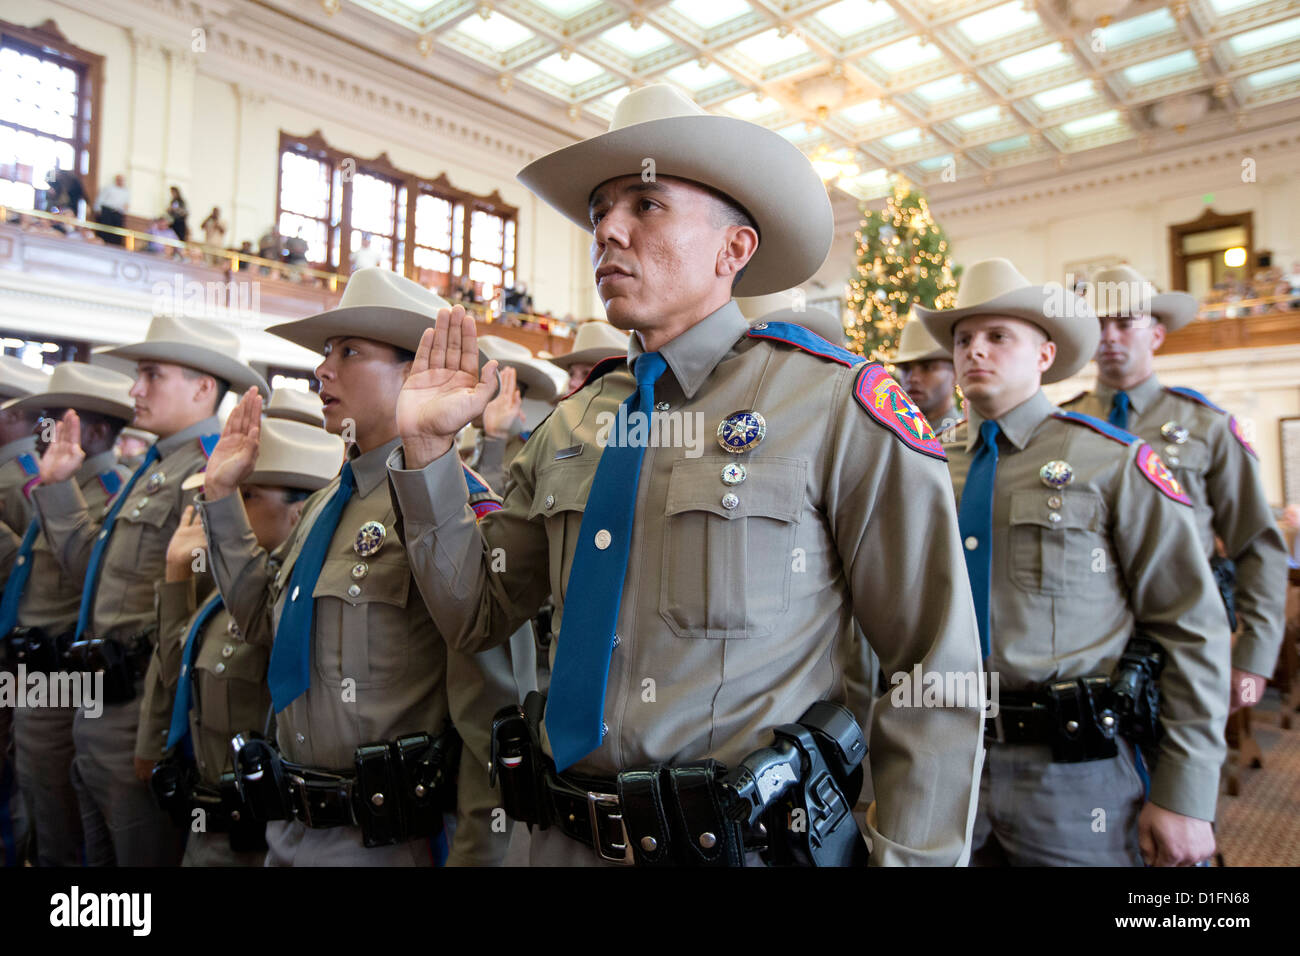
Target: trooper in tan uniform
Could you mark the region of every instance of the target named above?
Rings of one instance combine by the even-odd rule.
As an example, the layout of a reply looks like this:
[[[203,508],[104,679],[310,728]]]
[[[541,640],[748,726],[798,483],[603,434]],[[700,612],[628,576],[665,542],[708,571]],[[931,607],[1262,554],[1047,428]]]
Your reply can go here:
[[[1098,272],[1089,291],[1102,323],[1097,387],[1064,403],[1062,407],[1106,419],[1146,440],[1155,448],[1194,503],[1202,550],[1212,565],[1217,565],[1215,537],[1222,539],[1227,556],[1235,566],[1235,586],[1226,584],[1242,628],[1231,650],[1231,710],[1258,702],[1275,667],[1283,637],[1287,565],[1285,547],[1262,486],[1258,458],[1237,420],[1206,397],[1190,389],[1163,386],[1154,373],[1153,360],[1166,335],[1193,320],[1199,307],[1194,296],[1178,292],[1158,294],[1153,285],[1132,267],[1122,266]]]
[[[194,555],[207,549],[202,525],[192,508],[187,510],[168,547],[166,581],[159,585],[158,681],[151,689],[167,700],[167,721],[162,727],[142,719],[137,739],[138,751],[152,752],[160,735],[169,749],[165,759],[173,774],[194,772],[199,799],[186,801],[182,816],[189,824],[183,866],[262,866],[266,855],[263,827],[232,793],[222,793],[222,774],[232,771],[231,739],[237,734],[265,728],[272,707],[267,681],[268,649],[247,641],[215,591],[200,607],[195,584]],[[282,417],[289,408],[310,412],[311,403],[293,399],[276,401],[276,391],[268,405],[254,471],[239,489],[258,547],[274,552],[297,523],[309,494],[330,484],[344,458],[344,443],[318,426],[269,414],[272,405]],[[189,680],[190,688],[177,709],[178,684]],[[190,477],[190,486],[202,487],[203,474]],[[192,823],[195,808],[204,810],[198,827]]]
[[[627,354],[629,337],[627,332],[614,328],[608,321],[592,320],[579,326],[570,352],[546,360],[568,374],[568,386],[562,390],[562,394],[567,394],[581,387],[593,368],[602,361],[615,356]]]
[[[1225,618],[1207,566],[1197,552],[1194,512],[1178,484],[1148,444],[1095,418],[1059,411],[1044,395],[1039,383],[1063,380],[1083,366],[1097,348],[1097,322],[1083,300],[1053,300],[1050,288],[1032,286],[1006,259],[990,259],[967,267],[953,310],[915,309],[934,338],[951,352],[972,415],[947,445],[988,673],[999,677],[998,714],[990,723],[972,860],[991,865],[1191,865],[1210,856],[1227,706],[1227,662],[1217,651],[1226,634]],[[1112,672],[1135,674],[1163,653],[1163,668],[1152,662],[1161,687],[1159,760],[1146,792],[1143,768],[1128,737],[1141,722],[1128,723]]]
[[[564,393],[567,380],[563,372],[547,361],[534,358],[527,347],[500,337],[491,335],[479,337],[480,352],[489,359],[497,360],[502,377],[497,395],[484,411],[474,468],[496,492],[503,492],[509,466],[535,428],[550,414],[552,403]]]
[[[398,444],[394,407],[415,345],[444,302],[431,292],[382,268],[354,271],[337,308],[269,331],[325,355],[317,370],[327,430],[353,440],[343,472],[307,502],[300,523],[273,553],[258,545],[236,489],[252,475],[259,441],[260,398],[250,392],[232,413],[208,469],[199,510],[211,548],[210,570],[246,643],[270,649],[268,676],[275,705],[279,751],[303,779],[332,780],[329,807],[294,805],[294,818],[267,823],[268,865],[432,865],[446,851],[431,832],[368,848],[355,813],[363,784],[350,776],[358,748],[412,734],[442,735],[451,722],[464,740],[457,791],[458,811],[448,864],[493,865],[505,858],[510,833],[492,813],[497,803],[487,783],[488,726],[495,710],[520,698],[505,651],[476,656],[448,651],[413,585],[386,482],[385,461]],[[277,692],[277,653],[292,654],[295,637],[304,641],[311,665],[304,683]],[[298,600],[312,600],[308,634],[294,631],[285,623]],[[346,478],[354,487],[334,522],[313,538],[314,527],[328,515]],[[314,582],[296,577],[297,566],[312,567],[304,555],[317,541],[324,554]],[[500,507],[495,494],[476,480],[475,508],[483,512]],[[295,801],[306,792],[295,784]]]
[[[141,759],[134,744],[141,715],[143,679],[156,637],[155,585],[163,579],[166,547],[192,494],[182,488],[185,478],[203,469],[219,429],[216,412],[227,387],[267,388],[261,378],[238,358],[238,337],[204,320],[162,316],[153,318],[144,342],[108,349],[106,353],[137,362],[138,375],[129,393],[135,402],[135,425],[160,437],[106,512],[91,508],[74,479],[84,462],[78,415],[70,409],[58,423],[54,440],[41,459],[40,484],[32,491],[44,536],[69,578],[83,581],[82,602],[75,631],[81,664],[88,669],[106,668],[104,713],[93,720],[82,707],[74,722],[75,759],[73,773],[85,831],[87,862],[91,865],[173,865],[180,860],[180,846],[170,821],[156,806],[146,782],[162,748]]]
[[[773,726],[798,720],[814,702],[844,696],[836,649],[857,619],[889,668],[979,674],[979,657],[947,476],[934,438],[884,371],[796,326],[751,329],[730,295],[778,291],[805,281],[824,260],[833,233],[830,200],[806,158],[778,136],[750,123],[708,115],[672,88],[649,85],[621,101],[609,133],[546,157],[519,174],[522,181],[572,220],[594,229],[593,266],[611,323],[634,331],[627,360],[608,360],[545,421],[511,465],[504,508],[475,524],[453,447],[454,436],[489,400],[497,385],[491,368],[478,369],[473,321],[455,309],[425,336],[398,405],[404,446],[390,459],[390,474],[406,521],[408,551],[426,602],[449,645],[468,650],[500,644],[553,593],[558,629],[542,742],[567,782],[609,795],[617,773],[628,786],[647,787],[647,766],[668,765],[676,807],[685,811],[702,772],[686,763],[713,757],[731,767],[772,741]],[[981,753],[979,708],[971,706],[879,709],[872,728],[870,756],[879,809],[870,823],[873,864],[963,862]],[[578,814],[532,836],[533,863],[594,864],[603,859],[737,861],[737,845],[712,828],[656,837],[629,822],[625,842],[611,841],[604,826],[622,827],[619,796],[591,803],[592,824]],[[688,442],[602,437],[625,398],[691,420],[725,447],[690,458]],[[557,715],[583,695],[560,694],[558,665],[594,647],[607,656],[608,687],[581,738],[557,738]],[[630,536],[589,524],[603,519],[596,473],[616,446],[645,448],[638,480],[625,488]],[[625,583],[570,575],[576,560],[614,546],[626,550]],[[596,599],[613,612],[596,633],[565,631]],[[634,370],[663,370],[654,390],[634,386]],[[658,162],[654,183],[639,174],[647,155]],[[497,548],[509,558],[505,569],[491,568]]]
[[[47,705],[14,710],[14,736],[18,778],[36,838],[36,864],[42,866],[75,866],[81,863],[82,829],[79,809],[70,774],[74,756],[73,729],[76,707]],[[118,432],[133,415],[130,378],[104,368],[70,361],[55,367],[44,391],[15,401],[14,406],[58,419],[71,407],[81,418],[81,446],[86,457],[74,477],[92,515],[100,515],[129,477],[130,471],[117,463],[112,449]],[[0,605],[0,633],[11,633],[10,664],[24,663],[29,674],[36,670],[50,674],[67,670],[61,656],[71,641],[81,599],[82,579],[69,576],[57,561],[35,518],[23,536],[28,543],[19,561],[24,575],[7,584]]]
[[[31,510],[27,496],[37,477],[36,437],[34,431],[39,413],[31,409],[0,407],[0,582],[6,581],[17,559],[23,536],[30,522]],[[9,708],[0,707],[0,865],[17,865],[26,843],[27,820],[10,750],[13,715]],[[20,398],[44,389],[47,376],[12,357],[0,355],[0,400]]]
[[[963,419],[954,397],[956,383],[952,357],[933,339],[916,316],[911,316],[905,323],[900,335],[897,349],[888,361],[896,367],[896,379],[925,415],[934,433],[940,434]]]

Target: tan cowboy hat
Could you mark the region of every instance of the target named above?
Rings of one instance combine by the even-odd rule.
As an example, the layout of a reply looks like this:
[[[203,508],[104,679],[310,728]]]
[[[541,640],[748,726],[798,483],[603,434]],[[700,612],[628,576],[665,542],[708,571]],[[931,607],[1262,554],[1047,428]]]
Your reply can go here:
[[[52,374],[46,379],[47,389],[6,403],[4,407],[39,409],[72,408],[79,412],[94,412],[129,422],[134,417],[134,400],[128,395],[134,380],[109,369],[80,362],[64,362],[55,367]]]
[[[340,437],[313,425],[285,419],[263,419],[259,446],[253,472],[241,484],[292,488],[313,491],[325,487],[338,473],[345,457],[345,444]],[[203,473],[197,473],[186,479],[182,487],[188,489],[202,486],[204,479]]]
[[[327,340],[337,336],[354,336],[384,343],[413,352],[417,351],[423,331],[434,326],[439,310],[453,307],[446,300],[417,283],[381,267],[368,267],[352,272],[337,306],[333,309],[291,322],[271,326],[265,331],[322,354]],[[486,360],[480,353],[480,366]]]
[[[499,336],[485,335],[478,338],[479,351],[489,359],[495,359],[501,367],[509,366],[516,369],[518,383],[526,387],[528,399],[549,402],[560,394],[567,386],[568,376],[543,360],[535,359],[527,347]]]
[[[308,391],[302,391],[292,388],[279,388],[274,390],[264,409],[264,414],[268,418],[296,421],[317,427],[324,427],[324,421],[322,401],[317,393]]]
[[[919,319],[913,316],[906,321],[899,337],[898,347],[893,356],[888,359],[893,365],[934,360],[952,360],[951,354],[943,349],[933,338]]]
[[[735,290],[743,295],[759,295],[795,286],[811,277],[824,262],[832,244],[834,219],[827,191],[806,155],[780,134],[748,121],[708,114],[675,87],[654,83],[630,93],[619,102],[607,132],[545,155],[519,171],[518,180],[580,227],[592,231],[588,207],[591,194],[602,183],[625,175],[645,175],[645,159],[653,160],[653,175],[681,178],[715,189],[743,207],[759,228],[760,244]]]
[[[1176,331],[1191,322],[1199,312],[1199,304],[1195,296],[1184,292],[1157,293],[1156,286],[1135,269],[1125,264],[1100,270],[1087,286],[1088,301],[1098,316],[1129,315],[1135,313],[1150,313],[1170,331]]]
[[[1100,341],[1100,327],[1090,305],[1064,287],[1035,286],[1020,273],[1010,261],[1003,258],[992,258],[974,263],[964,271],[958,290],[956,307],[945,310],[931,310],[915,304],[911,310],[942,348],[952,352],[955,324],[973,315],[1000,315],[1025,320],[1039,327],[1058,348],[1053,365],[1042,375],[1042,382],[1048,384],[1069,378],[1092,358]]]
[[[588,364],[593,365],[606,358],[627,354],[631,334],[617,329],[605,321],[596,320],[587,322],[579,327],[574,339],[573,348],[569,353],[548,359],[554,365],[567,370],[574,364]]]
[[[154,360],[188,367],[213,376],[229,384],[232,390],[240,392],[254,386],[266,396],[271,391],[263,378],[244,362],[239,360],[240,342],[238,336],[209,320],[179,316],[157,315],[151,321],[144,341],[123,346],[95,348],[96,353],[136,361]]]
[[[8,399],[21,398],[45,389],[49,377],[43,371],[28,366],[16,357],[0,355],[0,398]]]

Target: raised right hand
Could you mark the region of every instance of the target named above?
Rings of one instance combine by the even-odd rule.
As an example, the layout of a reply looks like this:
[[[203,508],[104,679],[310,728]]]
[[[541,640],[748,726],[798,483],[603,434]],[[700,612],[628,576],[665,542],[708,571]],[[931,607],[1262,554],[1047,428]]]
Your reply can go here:
[[[235,492],[240,484],[252,474],[260,442],[260,419],[263,399],[255,386],[250,388],[229,415],[218,443],[209,457],[205,473],[204,496],[207,501],[217,501]]]
[[[509,436],[512,423],[519,418],[522,399],[517,384],[517,372],[514,367],[506,366],[500,370],[500,389],[496,397],[489,402],[483,413],[483,431],[487,436],[495,438],[505,438]]]
[[[407,468],[421,468],[451,449],[460,430],[481,415],[497,390],[496,360],[489,361],[479,372],[476,328],[473,319],[461,306],[439,311],[435,328],[424,332],[409,375],[399,395],[397,405],[397,426],[403,441]]]
[[[60,420],[56,422],[54,439],[48,445],[39,462],[39,481],[42,485],[55,483],[71,479],[85,460],[85,454],[81,446],[81,439],[79,418],[74,410],[68,409]]]

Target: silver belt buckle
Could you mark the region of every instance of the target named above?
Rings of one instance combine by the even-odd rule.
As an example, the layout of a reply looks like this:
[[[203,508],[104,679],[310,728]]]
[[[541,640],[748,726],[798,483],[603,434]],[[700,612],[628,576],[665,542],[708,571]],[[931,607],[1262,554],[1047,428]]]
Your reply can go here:
[[[599,821],[598,806],[604,806],[611,811],[621,811],[621,805],[617,795],[587,791],[587,801],[594,848],[597,854],[602,860],[623,865],[634,865],[635,860],[621,812],[608,812],[607,816],[609,820],[618,822],[622,843],[610,843],[610,848],[616,852],[615,856],[606,852],[603,831]]]

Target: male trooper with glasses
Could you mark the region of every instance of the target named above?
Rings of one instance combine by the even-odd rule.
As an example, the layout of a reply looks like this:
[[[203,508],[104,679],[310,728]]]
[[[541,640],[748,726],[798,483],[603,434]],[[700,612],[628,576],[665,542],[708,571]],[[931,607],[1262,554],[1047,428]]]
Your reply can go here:
[[[1190,388],[1162,385],[1154,371],[1154,356],[1169,334],[1194,320],[1198,306],[1195,297],[1183,292],[1157,293],[1153,284],[1130,266],[1121,266],[1097,272],[1090,290],[1101,324],[1101,341],[1096,353],[1098,380],[1095,388],[1064,403],[1061,407],[1102,418],[1141,437],[1155,449],[1193,501],[1202,551],[1211,565],[1228,610],[1231,627],[1242,626],[1231,651],[1231,711],[1258,703],[1275,668],[1283,637],[1287,566],[1285,544],[1264,492],[1257,455],[1239,421],[1202,394]],[[1216,536],[1223,542],[1225,557],[1216,555]]]
[[[950,353],[971,414],[946,443],[987,670],[999,679],[998,713],[986,726],[986,755],[971,862],[993,865],[1191,865],[1210,857],[1227,707],[1226,619],[1207,564],[1199,555],[1192,503],[1149,444],[1097,418],[1057,409],[1040,388],[1076,373],[1096,350],[1099,324],[1086,303],[1030,283],[1006,259],[989,259],[966,268],[954,308],[937,311],[914,307],[931,334]],[[1156,748],[1160,759],[1148,779],[1140,748]],[[1158,714],[1150,695],[1159,678]]]
[[[980,675],[975,628],[943,455],[924,419],[884,370],[792,323],[749,324],[730,296],[777,292],[807,281],[827,256],[833,221],[825,188],[805,157],[781,137],[752,123],[707,114],[671,87],[647,85],[620,102],[609,132],[544,157],[520,172],[522,182],[594,235],[591,250],[596,283],[612,325],[633,332],[627,357],[607,360],[537,428],[510,467],[504,507],[476,524],[454,447],[456,433],[482,410],[496,389],[495,364],[479,369],[474,323],[459,309],[443,312],[423,340],[397,406],[402,445],[388,462],[413,571],[438,629],[452,647],[475,649],[500,644],[552,594],[556,605],[551,681],[544,711],[532,697],[521,712],[499,716],[495,768],[508,813],[547,826],[532,833],[532,863],[732,866],[756,861],[759,840],[775,862],[800,849],[802,821],[863,844],[848,813],[858,790],[840,779],[867,749],[843,701],[839,648],[857,619],[889,670]],[[878,707],[868,736],[877,811],[868,819],[872,864],[964,863],[981,750],[979,700],[945,706]],[[733,799],[748,788],[738,765],[770,767],[795,795],[814,777],[786,761],[812,726],[845,743],[812,811],[750,824],[766,803]],[[692,458],[684,441],[653,441],[690,415],[718,447]],[[803,748],[811,768],[829,751]],[[849,841],[841,862],[861,860]]]

